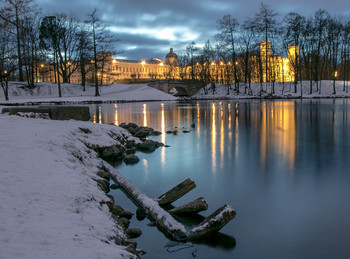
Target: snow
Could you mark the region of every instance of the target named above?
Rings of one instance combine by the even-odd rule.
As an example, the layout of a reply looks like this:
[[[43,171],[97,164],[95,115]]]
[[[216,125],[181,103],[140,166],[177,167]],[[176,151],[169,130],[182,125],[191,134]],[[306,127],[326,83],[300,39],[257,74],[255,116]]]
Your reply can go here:
[[[117,246],[111,238],[116,237],[125,239],[123,232],[113,221],[106,205],[100,205],[101,201],[109,200],[99,188],[93,178],[97,178],[96,173],[101,162],[93,151],[89,150],[82,142],[96,143],[98,135],[100,141],[105,144],[114,144],[118,142],[110,136],[112,131],[115,136],[123,136],[131,138],[126,131],[118,127],[110,125],[99,125],[88,122],[66,121],[55,121],[40,119],[31,119],[5,115],[0,114],[0,152],[1,162],[0,173],[1,177],[0,196],[0,258],[134,258],[132,254],[126,252],[124,247]],[[89,134],[83,133],[80,128],[88,128],[93,133]]]
[[[57,84],[51,83],[36,83],[37,87],[33,89],[26,89],[26,83],[14,82],[9,82],[9,101],[5,101],[4,95],[2,89],[0,91],[0,104],[6,105],[7,104],[43,103],[58,102],[76,103],[89,102],[105,102],[128,101],[149,101],[160,100],[165,101],[175,100],[178,98],[160,91],[151,87],[147,86],[147,84],[120,84],[102,85],[100,88],[100,96],[95,97],[95,87],[91,85],[86,85],[86,91],[82,91],[82,86],[78,84],[61,84],[62,96],[60,99],[58,96],[58,89]]]
[[[199,99],[239,99],[268,97],[279,98],[300,98],[301,96],[300,87],[302,84],[303,92],[302,98],[329,98],[350,97],[350,92],[343,91],[344,83],[343,81],[336,81],[336,94],[333,94],[333,81],[323,81],[319,82],[319,86],[321,86],[321,94],[317,90],[315,81],[312,87],[313,91],[310,95],[310,82],[308,81],[298,82],[297,89],[297,93],[294,93],[294,83],[290,82],[282,83],[275,83],[275,94],[271,95],[272,83],[263,83],[263,89],[264,91],[260,97],[260,90],[261,88],[260,83],[251,83],[252,94],[248,95],[245,91],[246,84],[240,83],[239,87],[241,92],[237,95],[234,91],[234,84],[232,84],[228,95],[227,92],[227,86],[220,84],[216,84],[214,94],[211,85],[207,85],[208,94],[205,94],[204,89],[200,89],[194,97],[194,98]]]

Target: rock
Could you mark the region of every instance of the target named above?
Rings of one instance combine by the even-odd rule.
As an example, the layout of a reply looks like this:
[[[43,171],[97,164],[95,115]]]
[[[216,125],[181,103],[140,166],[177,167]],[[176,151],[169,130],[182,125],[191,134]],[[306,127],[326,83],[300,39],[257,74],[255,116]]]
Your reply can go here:
[[[101,170],[97,172],[97,175],[101,177],[102,178],[103,178],[108,181],[110,180],[110,173],[106,171],[102,170]]]
[[[145,219],[147,216],[147,214],[144,209],[140,208],[139,207],[136,211],[136,216],[137,220],[141,221]]]
[[[123,210],[120,214],[120,217],[125,217],[123,218],[131,219],[133,215],[134,214],[128,211]]]
[[[122,214],[124,211],[124,209],[118,205],[114,204],[115,203],[111,204],[109,203],[106,205],[108,205],[110,212],[114,215],[118,216],[122,216]]]
[[[191,131],[189,130],[183,130],[183,133],[189,133]]]
[[[177,135],[177,130],[174,130],[173,133],[175,135]]]
[[[117,222],[117,223],[126,229],[127,229],[130,223],[130,220],[126,218],[122,217],[120,217]]]
[[[195,123],[192,123],[191,126],[191,128],[195,128]]]
[[[108,194],[105,195],[110,199],[110,200],[114,205],[115,200],[114,202],[114,197],[112,195]]]
[[[145,140],[145,141],[138,145],[138,148],[142,151],[148,152],[152,152],[157,148],[160,146],[164,145],[163,144],[156,141],[149,140]]]
[[[126,249],[126,251],[127,251],[137,256],[138,256],[136,249],[133,245],[134,244],[129,244]]]
[[[125,164],[134,164],[139,162],[140,161],[139,157],[133,154],[129,154],[125,156],[124,159]]]
[[[164,145],[165,148],[166,146],[166,148],[171,146],[169,145]]]
[[[102,148],[101,149],[99,153],[101,158],[104,159],[110,160],[114,160],[122,157],[123,151],[124,153],[124,148],[120,146],[116,145],[112,145],[114,146],[110,146]]]
[[[154,130],[155,129],[144,127],[139,127],[141,128],[137,128],[135,133],[134,136],[140,138],[144,138],[152,134],[153,134]]]
[[[167,132],[166,130],[166,134],[172,134],[174,132],[170,130],[168,130]]]
[[[153,135],[158,136],[162,134],[160,131],[155,131],[154,130]]]
[[[127,229],[126,232],[127,236],[132,239],[141,236],[142,232],[140,229],[136,228],[129,228],[131,229]]]
[[[110,190],[109,186],[109,182],[107,180],[103,179],[104,180],[100,179],[97,179],[96,181],[99,188],[105,192],[108,193]]]
[[[110,189],[119,189],[119,186],[116,184],[112,184],[110,187]]]
[[[132,245],[133,245],[136,249],[137,245],[136,241],[129,239],[124,240],[122,243],[124,246],[127,246],[131,244]]]
[[[139,126],[137,124],[133,123],[129,123],[124,127],[129,128],[136,128]]]

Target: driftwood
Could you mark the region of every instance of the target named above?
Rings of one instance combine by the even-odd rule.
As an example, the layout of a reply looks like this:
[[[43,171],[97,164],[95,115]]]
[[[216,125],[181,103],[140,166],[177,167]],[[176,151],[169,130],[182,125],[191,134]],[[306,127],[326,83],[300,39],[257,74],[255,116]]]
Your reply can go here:
[[[179,223],[167,212],[160,207],[156,201],[150,198],[144,194],[123,176],[107,163],[104,163],[105,167],[110,171],[112,180],[116,182],[120,187],[137,205],[145,210],[150,219],[152,219],[157,224],[159,228],[169,236],[177,240],[183,240],[187,239],[187,233],[183,225]]]
[[[227,205],[224,205],[221,207],[209,216],[201,223],[196,227],[191,230],[188,234],[187,238],[191,240],[204,238],[204,237],[208,236],[214,232],[217,232],[229,222],[236,216],[236,212],[231,206]]]
[[[154,221],[161,230],[169,236],[176,240],[182,241],[183,240],[194,240],[203,238],[214,232],[217,232],[231,220],[235,217],[236,213],[230,205],[224,205],[208,217],[196,227],[193,228],[188,234],[184,226],[174,219],[170,214],[160,207],[157,200],[152,199],[145,195],[123,176],[107,163],[104,164],[111,174],[111,179],[119,185],[120,187],[137,205],[145,210],[149,218]],[[191,186],[191,188],[186,188],[187,192],[195,187],[195,185],[192,180],[188,179],[182,182],[183,186]],[[167,194],[176,188],[180,188],[179,185],[165,194]],[[179,190],[178,189],[175,193],[184,193]],[[180,195],[174,195],[180,197],[185,194]]]
[[[164,205],[169,204],[175,201],[183,196],[190,191],[196,187],[195,183],[190,179],[188,178],[173,188],[156,199],[156,200],[159,204],[160,205]]]
[[[176,214],[195,213],[196,213],[207,210],[208,208],[208,206],[204,198],[202,197],[183,205],[179,207],[174,208],[168,211],[171,213]]]

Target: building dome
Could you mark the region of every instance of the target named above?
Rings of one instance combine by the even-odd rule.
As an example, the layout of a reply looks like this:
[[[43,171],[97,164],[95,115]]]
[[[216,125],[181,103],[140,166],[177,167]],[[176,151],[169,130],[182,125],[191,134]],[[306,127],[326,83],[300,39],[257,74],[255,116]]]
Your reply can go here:
[[[177,55],[173,52],[173,48],[170,48],[170,52],[166,55],[165,60],[166,65],[177,65],[178,63],[178,59]]]

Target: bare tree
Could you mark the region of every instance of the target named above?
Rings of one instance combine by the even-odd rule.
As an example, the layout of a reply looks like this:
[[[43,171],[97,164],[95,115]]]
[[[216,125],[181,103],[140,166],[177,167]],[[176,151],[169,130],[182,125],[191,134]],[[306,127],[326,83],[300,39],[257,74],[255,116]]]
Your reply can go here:
[[[239,92],[239,86],[237,87],[238,78],[237,73],[237,66],[236,55],[237,57],[236,48],[236,40],[237,42],[236,36],[235,36],[239,28],[239,24],[237,20],[229,15],[224,15],[222,19],[217,20],[217,29],[220,31],[216,36],[220,43],[221,41],[221,46],[226,46],[227,50],[227,52],[231,54],[231,60],[233,68],[234,80],[235,86],[235,90],[238,94]]]
[[[273,11],[273,9],[267,5],[263,3],[261,3],[259,12],[255,14],[254,21],[256,30],[260,33],[264,33],[265,37],[264,36],[265,42],[265,48],[264,52],[265,56],[261,58],[265,64],[265,72],[266,82],[270,82],[269,73],[269,46],[268,42],[277,31],[278,29],[277,23],[277,19],[278,13]],[[271,91],[274,92],[273,88]]]
[[[13,32],[16,36],[17,56],[19,76],[19,81],[24,81],[23,72],[22,52],[21,47],[22,47],[21,42],[22,34],[23,30],[22,25],[23,27],[23,19],[31,13],[36,9],[33,4],[35,0],[0,0],[3,5],[0,11],[0,18],[14,28]]]

